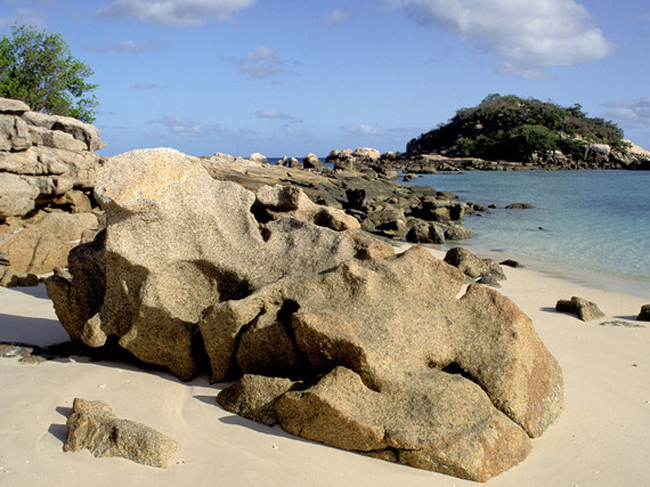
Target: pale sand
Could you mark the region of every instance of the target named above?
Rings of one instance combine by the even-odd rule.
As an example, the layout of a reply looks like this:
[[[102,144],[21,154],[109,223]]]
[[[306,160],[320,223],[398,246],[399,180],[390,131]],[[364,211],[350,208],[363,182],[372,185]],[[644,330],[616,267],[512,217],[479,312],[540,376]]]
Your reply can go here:
[[[36,365],[23,365],[15,358],[0,358],[0,485],[23,486],[126,486],[130,485],[255,486],[461,486],[478,484],[439,474],[380,461],[289,436],[278,427],[268,428],[227,413],[213,402],[221,386],[210,386],[205,376],[185,385],[169,374],[139,370],[134,367],[112,362],[93,363],[79,358],[57,360]],[[612,319],[633,319],[647,299],[587,288],[525,269],[505,269],[509,280],[502,283],[501,292],[510,297],[531,317],[541,338],[563,367],[566,390],[566,410],[541,438],[534,440],[532,453],[523,463],[486,483],[491,486],[646,486],[650,478],[648,455],[650,432],[650,326],[632,327],[599,326],[600,322]],[[148,424],[176,440],[181,448],[166,469],[155,469],[120,459],[94,459],[89,452],[63,453],[62,448],[66,433],[65,422],[74,397],[109,401],[118,416]],[[16,341],[45,345],[67,339],[41,286],[35,289],[0,290],[0,341]],[[609,317],[598,322],[584,323],[573,317],[552,311],[556,301],[578,295],[596,302]]]

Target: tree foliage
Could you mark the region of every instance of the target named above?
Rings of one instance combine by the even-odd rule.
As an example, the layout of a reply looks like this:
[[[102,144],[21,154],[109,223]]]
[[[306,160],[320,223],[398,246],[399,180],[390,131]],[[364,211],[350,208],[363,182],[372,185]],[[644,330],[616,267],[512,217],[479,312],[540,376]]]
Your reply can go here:
[[[40,111],[52,114],[70,116],[88,123],[95,121],[96,108],[98,104],[95,95],[90,93],[98,86],[85,81],[93,74],[91,68],[70,54],[68,44],[57,34],[49,34],[44,31],[37,31],[35,27],[14,25],[10,37],[4,36],[0,41],[0,97],[23,100],[34,111]]]
[[[587,117],[579,103],[567,108],[550,102],[542,102],[533,98],[523,99],[514,95],[503,96],[491,93],[476,107],[460,109],[449,122],[409,142],[406,150],[410,153],[437,153],[449,156],[464,157],[476,157],[493,160],[501,159],[515,161],[521,161],[530,158],[534,153],[543,154],[554,151],[560,151],[576,160],[584,158],[586,144],[600,143],[607,144],[623,152],[626,148],[623,131],[610,121]]]

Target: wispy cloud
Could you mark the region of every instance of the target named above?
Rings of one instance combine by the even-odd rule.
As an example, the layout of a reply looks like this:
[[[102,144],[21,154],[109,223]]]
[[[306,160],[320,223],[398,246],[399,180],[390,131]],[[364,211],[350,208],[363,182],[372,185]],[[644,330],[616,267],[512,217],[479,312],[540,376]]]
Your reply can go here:
[[[287,113],[279,112],[273,109],[263,109],[265,110],[260,110],[256,112],[256,118],[263,119],[271,119],[288,121],[293,122],[299,122],[302,121],[292,115]]]
[[[135,54],[140,54],[146,52],[159,50],[165,45],[159,42],[147,42],[139,43],[132,40],[125,40],[120,42],[111,44],[107,44],[100,46],[86,46],[82,49],[89,51],[100,52],[111,52]]]
[[[9,30],[14,24],[31,25],[41,28],[45,28],[47,23],[44,16],[43,8],[53,6],[50,1],[40,6],[39,2],[29,2],[16,8],[13,14],[0,18],[0,30]],[[16,4],[13,1],[11,5]]]
[[[645,98],[629,99],[621,99],[603,104],[608,109],[607,116],[615,120],[620,123],[633,127],[650,127],[650,97]]]
[[[253,4],[255,0],[117,0],[95,11],[96,16],[112,18],[132,18],[144,23],[162,25],[172,27],[184,27],[204,24],[214,20],[221,21],[229,19],[236,12]]]
[[[274,50],[262,45],[252,51],[248,51],[243,57],[229,56],[222,56],[221,60],[232,64],[240,74],[244,74],[255,80],[275,77],[284,71],[284,62],[279,58]]]
[[[604,58],[613,51],[613,46],[605,37],[602,31],[592,24],[588,10],[574,0],[537,0],[533,2],[494,0],[387,0],[394,6],[403,10],[407,16],[421,26],[438,28],[474,41],[482,49],[503,61],[501,72],[526,78],[538,78],[541,74],[530,70],[535,67],[568,66]]]
[[[514,76],[523,79],[531,80],[548,79],[554,79],[556,76],[552,73],[540,68],[529,66],[524,66],[507,62],[496,64],[496,69],[497,73],[507,76]]]
[[[375,125],[361,124],[347,124],[342,126],[341,125],[341,129],[351,134],[356,135],[363,135],[365,136],[370,135],[374,136],[379,135],[383,135],[385,132],[385,130]]]
[[[334,25],[342,23],[348,21],[352,19],[352,13],[350,10],[343,8],[337,8],[327,14],[324,21],[326,25]]]
[[[183,136],[194,137],[202,137],[225,132],[226,128],[220,124],[206,124],[185,119],[179,116],[163,115],[159,119],[151,121],[152,124],[158,124],[163,126],[173,133]]]

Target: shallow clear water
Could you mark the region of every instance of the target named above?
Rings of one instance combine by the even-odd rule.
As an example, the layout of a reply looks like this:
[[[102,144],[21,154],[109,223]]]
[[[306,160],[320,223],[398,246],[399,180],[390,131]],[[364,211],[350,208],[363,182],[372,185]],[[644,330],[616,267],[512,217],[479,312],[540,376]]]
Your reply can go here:
[[[482,216],[467,216],[463,223],[478,236],[463,243],[464,247],[489,253],[496,258],[513,258],[527,262],[543,270],[558,272],[583,281],[639,295],[650,297],[650,171],[519,171],[515,172],[473,172],[427,175],[415,180],[412,184],[429,185],[439,190],[448,190],[458,194],[461,200],[498,206]],[[527,210],[504,210],[509,203],[531,203],[535,208]]]

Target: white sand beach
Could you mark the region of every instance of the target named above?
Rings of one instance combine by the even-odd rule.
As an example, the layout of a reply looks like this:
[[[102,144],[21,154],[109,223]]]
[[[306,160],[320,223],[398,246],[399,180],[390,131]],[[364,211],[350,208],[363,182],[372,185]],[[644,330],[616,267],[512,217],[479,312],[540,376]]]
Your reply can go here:
[[[465,486],[477,483],[373,459],[290,436],[277,427],[269,428],[228,413],[215,403],[215,396],[224,385],[210,385],[206,376],[184,384],[168,373],[146,371],[116,362],[93,362],[85,358],[74,357],[35,364],[20,364],[17,358],[0,358],[0,485],[17,486],[211,485],[226,486],[262,485],[267,486]],[[486,483],[491,486],[590,486],[647,485],[650,470],[647,454],[650,428],[650,324],[634,321],[642,305],[650,300],[591,288],[525,269],[505,268],[508,280],[502,282],[501,292],[512,299],[533,321],[539,335],[563,368],[566,392],[566,410],[542,437],[533,441],[533,450],[525,462]],[[89,452],[63,453],[66,430],[65,423],[75,397],[106,400],[119,417],[142,422],[173,438],[181,446],[166,469],[147,467],[120,458],[96,459]],[[0,289],[0,341],[45,345],[66,341],[67,336],[58,322],[42,285],[37,288]],[[576,295],[595,302],[608,317],[586,324],[575,317],[553,311],[556,301]],[[601,326],[601,322],[625,320],[629,326]],[[443,253],[432,251],[441,259]]]

